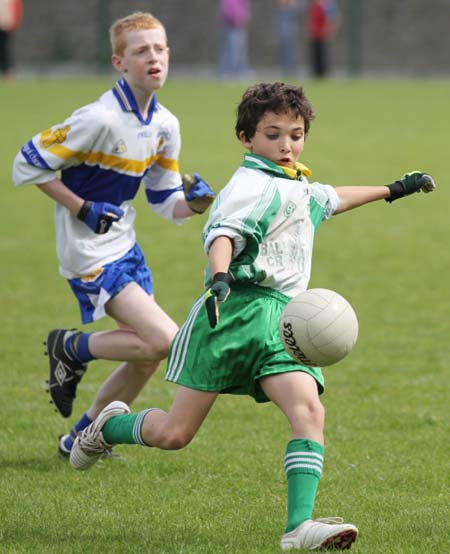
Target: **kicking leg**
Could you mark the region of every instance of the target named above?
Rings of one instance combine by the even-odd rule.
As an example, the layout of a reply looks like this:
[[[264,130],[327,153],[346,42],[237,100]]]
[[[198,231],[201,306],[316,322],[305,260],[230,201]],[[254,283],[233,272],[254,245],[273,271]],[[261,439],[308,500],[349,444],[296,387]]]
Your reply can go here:
[[[71,451],[70,460],[73,467],[77,469],[86,469],[92,466],[114,444],[139,444],[171,450],[183,448],[192,440],[204,420],[217,397],[217,393],[199,391],[179,386],[173,403],[169,412],[154,408],[131,414],[127,405],[119,401],[115,401],[104,408],[95,421],[78,436]]]
[[[117,330],[94,333],[89,336],[89,349],[96,357],[106,359],[121,359],[138,356],[138,358],[121,364],[102,385],[90,407],[75,424],[67,435],[60,437],[59,452],[64,457],[68,456],[77,435],[93,421],[104,407],[114,400],[120,400],[128,404],[132,403],[159,366],[161,360],[167,356],[169,345],[177,330],[177,326],[149,295],[135,283],[131,283],[106,304],[107,313],[116,320],[119,327]]]

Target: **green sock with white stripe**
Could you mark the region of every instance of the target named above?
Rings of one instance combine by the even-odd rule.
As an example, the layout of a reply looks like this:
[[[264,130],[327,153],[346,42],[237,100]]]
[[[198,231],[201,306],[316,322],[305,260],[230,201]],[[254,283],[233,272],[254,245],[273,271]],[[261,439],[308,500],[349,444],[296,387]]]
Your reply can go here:
[[[144,446],[148,446],[143,440],[141,434],[142,423],[145,416],[148,412],[152,411],[152,409],[148,409],[141,412],[123,415],[113,416],[105,423],[102,429],[102,434],[105,441],[110,444],[139,444]]]
[[[285,468],[288,484],[288,520],[286,532],[292,531],[294,529],[304,521],[311,518],[319,481],[321,476],[323,463],[324,447],[318,443],[307,439],[295,439],[288,442],[285,459]]]

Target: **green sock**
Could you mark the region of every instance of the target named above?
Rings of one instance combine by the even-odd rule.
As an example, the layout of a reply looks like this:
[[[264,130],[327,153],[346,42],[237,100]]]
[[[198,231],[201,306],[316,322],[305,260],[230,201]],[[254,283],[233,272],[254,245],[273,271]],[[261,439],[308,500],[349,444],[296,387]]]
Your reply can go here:
[[[307,439],[295,439],[288,442],[285,459],[285,468],[288,484],[288,520],[286,532],[292,531],[294,529],[304,521],[311,518],[319,481],[321,476],[323,463],[324,447],[318,443]]]
[[[142,423],[145,416],[152,409],[148,409],[141,412],[123,415],[113,416],[105,423],[102,429],[103,439],[110,444],[138,444],[148,446],[143,440],[141,434]]]

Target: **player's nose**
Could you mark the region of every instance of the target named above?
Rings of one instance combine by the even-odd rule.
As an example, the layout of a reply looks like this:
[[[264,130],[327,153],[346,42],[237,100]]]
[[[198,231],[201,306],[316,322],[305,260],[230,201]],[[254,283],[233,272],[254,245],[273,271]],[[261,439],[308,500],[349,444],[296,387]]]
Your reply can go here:
[[[279,148],[281,153],[282,152],[288,152],[290,149],[289,142],[285,139],[280,139]]]

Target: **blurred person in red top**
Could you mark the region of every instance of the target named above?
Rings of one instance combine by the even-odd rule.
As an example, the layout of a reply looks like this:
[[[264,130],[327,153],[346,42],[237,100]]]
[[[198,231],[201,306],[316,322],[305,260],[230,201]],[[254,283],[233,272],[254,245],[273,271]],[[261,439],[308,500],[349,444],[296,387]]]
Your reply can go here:
[[[313,75],[319,78],[323,78],[329,73],[330,67],[330,44],[337,32],[340,22],[340,12],[336,0],[311,0],[309,4],[307,21],[310,44],[311,67]]]
[[[22,0],[0,0],[0,69],[2,76],[6,79],[11,79],[13,75],[13,61],[11,47],[11,40],[13,34],[20,24],[22,18],[23,8]]]

